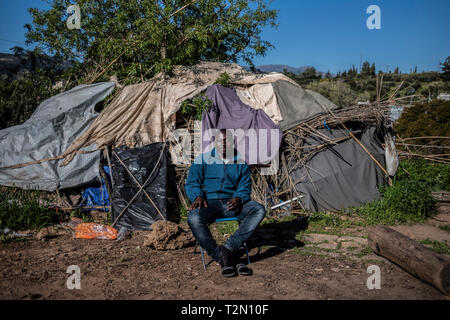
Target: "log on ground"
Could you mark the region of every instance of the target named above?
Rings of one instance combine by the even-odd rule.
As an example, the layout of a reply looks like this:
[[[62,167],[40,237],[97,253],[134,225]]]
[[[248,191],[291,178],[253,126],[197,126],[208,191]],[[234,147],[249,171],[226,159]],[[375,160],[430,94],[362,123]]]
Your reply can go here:
[[[380,225],[370,229],[368,237],[368,244],[375,253],[384,257],[398,265],[413,275],[426,282],[434,286],[445,294],[450,294],[450,256],[439,254],[394,230],[385,226]]]

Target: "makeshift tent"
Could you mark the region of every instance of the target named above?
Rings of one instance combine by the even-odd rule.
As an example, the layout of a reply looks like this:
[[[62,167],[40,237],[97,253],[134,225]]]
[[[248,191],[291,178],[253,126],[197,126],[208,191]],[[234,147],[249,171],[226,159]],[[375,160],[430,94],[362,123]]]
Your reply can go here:
[[[336,145],[332,145],[317,154],[303,166],[291,168],[291,176],[297,190],[304,196],[303,201],[305,208],[311,211],[336,211],[346,208],[360,205],[380,198],[378,187],[384,183],[384,173],[354,139],[350,139]],[[378,162],[385,166],[385,152],[375,127],[372,127],[359,134],[363,135],[360,140]],[[337,139],[345,137],[346,133],[339,130],[321,130],[320,132],[326,137]],[[312,146],[324,143],[320,137],[311,136],[307,140],[306,145]]]
[[[204,115],[208,120],[209,127],[221,127],[223,120],[216,110],[222,111],[222,115],[231,110],[230,117],[233,127],[242,129],[267,128],[276,129],[275,125],[284,132],[284,138],[291,150],[283,149],[281,158],[288,154],[289,160],[304,152],[302,142],[318,134],[310,125],[314,123],[314,128],[326,128],[340,126],[349,118],[362,122],[367,121],[358,117],[362,109],[366,110],[363,115],[370,117],[370,123],[376,127],[381,123],[382,108],[375,109],[368,106],[342,110],[320,94],[302,88],[291,79],[280,73],[258,74],[249,72],[235,64],[203,62],[191,67],[175,66],[170,77],[162,72],[149,81],[124,87],[99,116],[94,110],[94,106],[112,92],[114,85],[110,83],[80,86],[44,102],[25,124],[0,131],[0,184],[51,191],[85,184],[99,175],[100,149],[111,148],[112,178],[112,217],[118,225],[132,229],[149,229],[154,221],[166,218],[167,160],[169,150],[174,161],[174,148],[179,145],[176,131],[176,116],[183,102],[207,91],[215,104],[214,109]],[[305,194],[306,204],[311,210],[361,204],[376,195],[375,189],[382,179],[367,154],[363,154],[352,141],[347,141],[341,145],[333,139],[325,141],[327,152],[318,147],[316,157],[302,156],[300,163],[304,168],[314,167],[321,175],[310,174],[312,181],[297,180],[304,173],[289,161],[290,169],[300,172],[290,172],[296,180],[296,190]],[[265,182],[258,185],[260,201],[266,201],[266,193],[281,194],[286,198],[292,191],[280,190]],[[231,89],[218,90],[214,84],[223,72],[229,75]],[[367,199],[358,194],[351,184],[359,185],[363,179],[367,184]],[[182,198],[184,177],[174,182]],[[341,187],[341,202],[329,195]],[[236,119],[235,111],[253,115]],[[342,154],[345,161],[334,159],[337,155],[330,146]],[[278,150],[281,141],[277,139],[270,149]],[[370,135],[362,143],[372,144],[373,140]],[[272,158],[272,152],[267,159],[256,159],[256,164]],[[379,145],[372,151],[380,158]],[[289,184],[291,180],[284,177],[281,184]],[[320,134],[325,135],[330,133],[326,131]]]
[[[78,186],[82,185],[91,181],[99,175],[100,152],[93,146],[82,148],[78,154],[68,166],[60,167],[62,160],[55,160],[42,162],[38,160],[49,158],[57,158],[80,136],[87,130],[98,114],[94,109],[95,105],[107,97],[114,89],[114,83],[99,83],[91,85],[81,85],[50,98],[41,103],[31,117],[23,124],[0,130],[0,185],[19,187],[23,189],[36,189],[50,191]],[[4,168],[33,161],[39,162],[37,163],[16,168]]]
[[[278,104],[283,120],[278,122],[278,126],[284,131],[290,129],[303,121],[308,120],[320,114],[325,113],[329,110],[337,109],[339,107],[318,93],[311,91],[302,89],[299,85],[283,80],[280,80],[273,83],[275,93],[277,98]]]
[[[124,145],[131,148],[147,145],[151,143],[176,140],[174,133],[176,126],[176,114],[183,102],[203,92],[210,86],[214,84],[221,74],[226,73],[230,76],[230,83],[242,97],[248,89],[247,99],[244,103],[255,109],[261,109],[269,115],[281,114],[287,110],[285,115],[289,117],[301,110],[309,117],[325,111],[322,101],[328,101],[325,97],[320,98],[321,104],[308,93],[304,93],[302,88],[291,79],[280,73],[260,74],[254,74],[235,64],[208,62],[202,62],[194,66],[188,67],[174,66],[172,78],[161,72],[149,81],[125,87],[92,124],[89,129],[70,146],[63,154],[66,159],[63,164],[68,164],[74,155],[78,153],[81,149],[94,144],[99,148],[110,145],[116,147]],[[284,87],[288,82],[301,93],[296,93],[294,89],[289,90],[293,96],[288,100],[296,101],[296,105],[286,103],[284,109],[279,107],[279,100],[274,100],[276,93],[259,96],[251,88],[256,85],[271,85],[282,80],[279,86]],[[295,122],[299,123],[305,118],[297,116]],[[307,111],[313,107],[315,111]],[[326,105],[333,105],[330,101]],[[278,120],[272,118],[276,124]],[[317,94],[313,97],[321,96]]]

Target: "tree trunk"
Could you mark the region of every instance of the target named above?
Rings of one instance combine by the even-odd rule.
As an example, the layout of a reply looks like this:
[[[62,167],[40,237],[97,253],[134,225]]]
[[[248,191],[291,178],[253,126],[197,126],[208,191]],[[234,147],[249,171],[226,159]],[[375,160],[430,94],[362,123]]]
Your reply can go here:
[[[368,240],[369,245],[376,254],[383,256],[395,263],[413,275],[426,282],[431,284],[445,294],[450,293],[450,257],[437,253],[409,238],[390,228],[381,225],[373,228],[369,231]]]

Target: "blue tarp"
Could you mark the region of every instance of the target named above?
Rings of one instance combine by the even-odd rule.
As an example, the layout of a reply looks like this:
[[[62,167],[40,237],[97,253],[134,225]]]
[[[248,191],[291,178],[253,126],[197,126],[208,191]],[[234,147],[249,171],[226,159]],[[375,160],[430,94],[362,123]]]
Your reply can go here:
[[[101,178],[101,187],[92,187],[86,188],[82,194],[83,202],[82,200],[82,205],[87,207],[96,206],[105,206],[105,211],[109,211],[110,201],[105,182],[103,178]],[[102,166],[106,174],[110,176],[109,166]],[[88,210],[99,210],[97,209],[85,209]]]

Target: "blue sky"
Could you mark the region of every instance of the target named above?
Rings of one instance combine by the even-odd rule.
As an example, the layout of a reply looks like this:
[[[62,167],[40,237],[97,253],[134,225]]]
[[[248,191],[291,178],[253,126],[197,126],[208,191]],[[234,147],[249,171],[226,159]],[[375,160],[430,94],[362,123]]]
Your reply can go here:
[[[361,59],[376,63],[378,69],[394,69],[397,65],[402,72],[408,72],[417,65],[419,71],[438,70],[439,61],[450,55],[450,0],[374,0],[370,1],[360,0],[274,0],[271,7],[279,10],[279,26],[278,30],[268,28],[263,31],[262,38],[273,43],[275,47],[264,57],[259,57],[254,60],[256,65],[269,64],[287,64],[295,67],[311,65],[322,71],[329,70],[334,73],[350,68],[354,64],[358,67]],[[33,7],[45,8],[47,4],[38,0],[0,0],[0,52],[9,52],[9,48],[19,44],[8,42],[4,39],[24,43],[24,24],[32,22],[26,8]],[[369,16],[366,12],[367,7],[372,4],[381,7],[381,30],[369,30],[366,26],[366,21]]]

